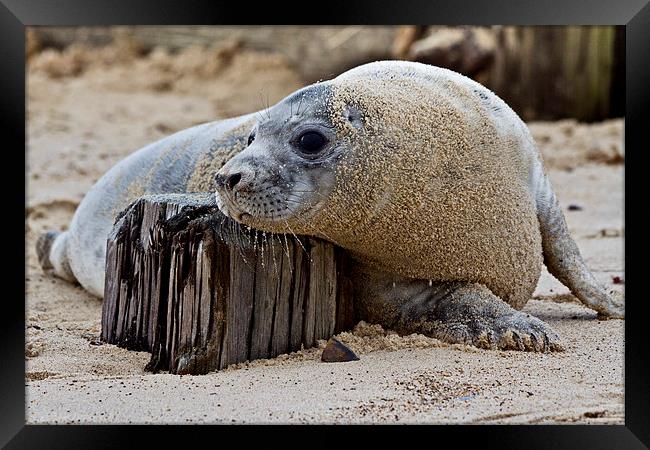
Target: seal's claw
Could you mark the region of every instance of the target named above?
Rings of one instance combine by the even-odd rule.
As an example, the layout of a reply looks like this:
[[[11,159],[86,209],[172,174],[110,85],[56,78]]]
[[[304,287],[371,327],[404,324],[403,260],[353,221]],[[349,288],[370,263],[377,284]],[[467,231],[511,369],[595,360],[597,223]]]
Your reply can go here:
[[[467,324],[459,323],[443,323],[438,325],[432,334],[436,337],[447,342],[473,345],[480,348],[504,350],[514,350],[536,352],[563,351],[564,349],[559,336],[552,328],[540,320],[527,314],[515,311],[514,313],[492,318],[488,317],[475,320]]]
[[[599,320],[616,319],[625,319],[625,308],[622,299],[615,299],[612,303],[606,306],[603,310],[599,311],[597,317]]]
[[[536,352],[563,351],[564,349],[559,336],[551,327],[540,320],[527,314],[519,312],[513,314],[495,318],[492,325],[496,328],[495,333],[500,336],[498,348],[502,350],[519,350]]]
[[[399,326],[403,332],[419,332],[439,339],[446,342],[470,345],[485,349],[512,350],[535,352],[563,351],[564,347],[558,334],[550,326],[539,319],[523,312],[515,310],[482,285],[461,283],[453,288],[447,287],[445,295],[426,299],[427,303],[433,307],[423,315],[418,317],[403,316]],[[412,311],[419,311],[411,305]],[[431,292],[436,290],[434,285]]]
[[[620,310],[622,311],[616,311],[608,312],[604,314],[600,312],[597,315],[598,320],[620,319],[625,319],[624,310]]]

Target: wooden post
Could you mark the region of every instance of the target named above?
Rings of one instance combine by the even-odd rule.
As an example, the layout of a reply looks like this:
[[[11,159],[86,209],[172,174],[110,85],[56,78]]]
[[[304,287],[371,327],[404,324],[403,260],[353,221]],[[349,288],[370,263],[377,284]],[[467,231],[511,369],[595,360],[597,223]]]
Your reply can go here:
[[[555,120],[559,118],[571,117],[584,121],[595,121],[621,114],[619,95],[623,85],[619,76],[624,65],[624,49],[620,44],[620,27],[608,26],[507,26],[498,28],[495,57],[487,81],[487,86],[500,96],[525,120]]]
[[[134,350],[149,351],[153,354],[146,370],[165,370],[181,374],[202,374],[244,361],[275,356],[315,345],[318,339],[327,339],[336,332],[349,329],[354,325],[352,284],[349,275],[350,262],[346,253],[332,244],[312,237],[269,234],[247,229],[219,213],[212,194],[176,194],[142,197],[127,208],[118,218],[107,242],[106,278],[101,337],[103,341]]]

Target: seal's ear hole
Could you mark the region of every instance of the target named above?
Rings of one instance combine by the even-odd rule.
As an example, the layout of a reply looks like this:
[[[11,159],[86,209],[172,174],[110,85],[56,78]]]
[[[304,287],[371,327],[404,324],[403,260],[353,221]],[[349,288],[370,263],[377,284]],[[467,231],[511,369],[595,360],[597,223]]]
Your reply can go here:
[[[345,119],[357,128],[363,128],[363,116],[360,110],[354,106],[348,105],[343,112]]]

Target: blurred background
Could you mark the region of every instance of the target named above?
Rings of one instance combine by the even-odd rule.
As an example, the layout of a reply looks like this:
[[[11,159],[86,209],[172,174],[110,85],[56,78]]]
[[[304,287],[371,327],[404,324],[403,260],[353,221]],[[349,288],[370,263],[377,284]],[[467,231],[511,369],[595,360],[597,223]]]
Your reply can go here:
[[[380,26],[138,26],[134,27],[28,27],[27,32],[27,120],[29,180],[29,201],[45,205],[69,198],[71,207],[65,206],[66,215],[103,173],[129,153],[175,132],[197,124],[262,110],[309,83],[332,78],[357,65],[381,59],[404,59],[446,67],[472,77],[498,94],[526,121],[543,156],[547,168],[570,171],[582,164],[622,165],[624,158],[623,137],[624,95],[624,27],[603,26],[512,27]]]
[[[273,57],[254,69],[278,72],[281,66],[287,73],[278,74],[296,83],[308,84],[321,79],[328,79],[356,65],[380,59],[401,59],[421,62],[448,68],[473,78],[490,88],[507,102],[525,120],[550,120],[571,117],[583,121],[600,120],[624,115],[624,27],[607,26],[459,27],[436,26],[252,27],[166,27],[145,26],[137,27],[81,28],[31,28],[29,32],[29,56],[47,51],[45,60],[39,59],[38,64],[55,76],[77,76],[91,63],[81,50],[106,48],[117,43],[122,53],[106,55],[103,62],[129,64],[136,55],[162,63],[163,56],[177,55],[165,77],[158,74],[148,87],[161,90],[174,88],[179,79],[187,75],[217,77],[238,53],[259,52]],[[60,67],[49,66],[52,51],[62,51],[67,57]],[[261,74],[244,72],[239,75],[243,84]],[[278,95],[287,94],[273,89],[267,92],[272,103],[280,99]],[[234,106],[226,108],[240,113],[249,111]],[[282,83],[269,77],[270,84]],[[192,74],[183,73],[183,64]]]

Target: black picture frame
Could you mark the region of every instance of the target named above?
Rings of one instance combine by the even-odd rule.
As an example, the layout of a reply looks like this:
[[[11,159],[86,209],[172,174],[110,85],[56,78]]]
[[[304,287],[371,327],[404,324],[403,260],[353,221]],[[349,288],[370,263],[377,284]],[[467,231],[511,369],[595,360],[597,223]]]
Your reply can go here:
[[[626,245],[643,235],[643,219],[633,219],[634,214],[643,215],[645,204],[633,201],[635,193],[642,197],[646,190],[633,188],[633,180],[642,180],[643,156],[650,100],[650,42],[650,6],[647,0],[471,0],[376,2],[329,1],[325,3],[287,3],[281,10],[277,3],[207,2],[156,0],[134,0],[118,2],[109,0],[0,0],[0,85],[2,89],[0,108],[3,153],[1,198],[18,211],[4,216],[3,267],[4,302],[1,317],[0,342],[2,346],[0,396],[0,444],[9,448],[100,448],[135,447],[139,436],[150,446],[168,447],[176,442],[195,445],[198,439],[219,437],[222,444],[225,432],[242,431],[253,437],[248,428],[234,427],[216,429],[211,426],[184,428],[179,435],[177,426],[55,426],[25,425],[25,306],[17,300],[25,294],[25,265],[17,264],[25,255],[25,241],[6,237],[24,235],[25,223],[22,218],[26,196],[27,176],[20,183],[19,158],[13,158],[22,146],[27,152],[25,128],[25,26],[47,26],[164,25],[256,23],[277,24],[326,24],[343,23],[366,24],[454,24],[475,25],[498,24],[536,25],[625,25],[626,34],[625,185],[625,257],[626,301],[625,340],[625,426],[581,425],[517,426],[375,427],[372,436],[405,439],[406,446],[413,441],[414,429],[433,440],[428,445],[456,442],[468,443],[473,439],[483,447],[540,449],[545,448],[634,449],[650,446],[650,361],[642,290],[643,264],[633,264],[633,254],[644,250],[640,245]],[[295,439],[298,430],[282,427],[264,427],[264,441]],[[347,442],[334,437],[334,431],[352,437],[358,432],[348,427],[308,427],[327,434],[329,446]],[[25,152],[23,172],[27,172]]]

